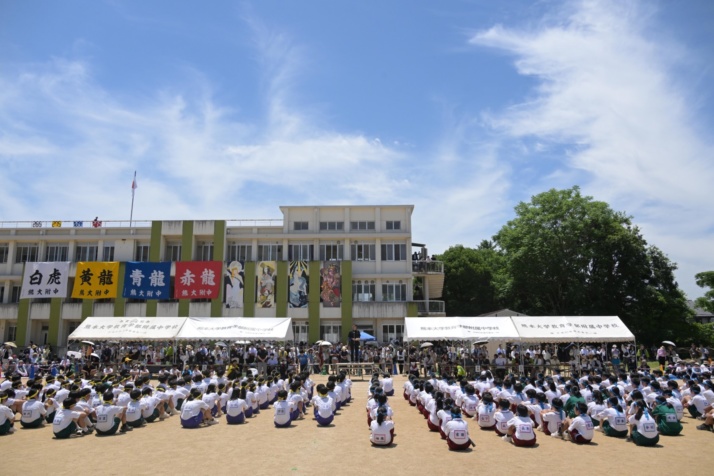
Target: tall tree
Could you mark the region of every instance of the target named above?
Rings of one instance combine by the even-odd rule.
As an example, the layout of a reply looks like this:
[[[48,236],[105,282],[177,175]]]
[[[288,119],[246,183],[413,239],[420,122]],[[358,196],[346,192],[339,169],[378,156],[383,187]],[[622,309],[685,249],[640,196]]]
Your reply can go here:
[[[705,293],[704,297],[701,297],[696,300],[696,305],[709,312],[714,313],[714,271],[707,271],[695,275],[697,285],[703,288],[707,287],[710,289]]]
[[[467,248],[461,245],[457,245],[450,248],[436,258],[444,262],[445,281],[443,293],[447,314],[451,316],[474,316],[486,313],[500,308],[497,289],[502,267],[503,258],[493,247]]]
[[[551,190],[532,197],[529,203],[520,202],[515,208],[516,218],[508,222],[494,237],[494,242],[504,253],[506,281],[504,291],[510,306],[522,312],[534,315],[619,315],[634,332],[649,342],[673,335],[668,328],[679,335],[688,325],[687,318],[690,314],[683,295],[674,279],[673,272],[676,268],[659,249],[648,246],[638,229],[626,214],[612,210],[608,204],[582,195],[578,187],[565,190]]]

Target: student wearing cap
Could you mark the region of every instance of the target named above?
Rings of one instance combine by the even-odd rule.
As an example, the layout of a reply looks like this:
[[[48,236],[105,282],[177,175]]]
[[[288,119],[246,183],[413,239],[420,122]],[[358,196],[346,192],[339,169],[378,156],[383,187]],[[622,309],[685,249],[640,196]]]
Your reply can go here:
[[[126,424],[126,408],[113,405],[114,396],[111,391],[106,391],[102,396],[103,404],[95,408],[97,420],[95,427],[97,436],[110,436],[116,434],[117,430],[121,433],[125,433],[133,429]]]
[[[528,408],[523,404],[518,404],[516,408],[516,415],[507,422],[507,434],[502,437],[505,442],[512,442],[515,446],[524,447],[530,447],[535,445],[536,441],[536,435],[534,429],[534,421],[530,418]]]
[[[44,418],[47,413],[47,403],[40,402],[38,399],[40,388],[33,386],[30,390],[27,396],[27,400],[23,403],[22,407],[21,426],[24,428],[38,428],[43,427],[45,422]]]
[[[370,423],[370,442],[376,446],[388,446],[392,444],[394,437],[394,422],[388,419],[386,408],[382,407],[377,413],[377,418]]]
[[[470,439],[467,422],[462,419],[461,410],[456,404],[451,407],[451,419],[446,424],[444,430],[448,447],[452,451],[466,450],[471,446],[475,446],[471,439]]]
[[[15,412],[5,405],[8,398],[6,391],[0,391],[0,435],[4,435],[14,433],[15,429],[13,428],[15,416]]]

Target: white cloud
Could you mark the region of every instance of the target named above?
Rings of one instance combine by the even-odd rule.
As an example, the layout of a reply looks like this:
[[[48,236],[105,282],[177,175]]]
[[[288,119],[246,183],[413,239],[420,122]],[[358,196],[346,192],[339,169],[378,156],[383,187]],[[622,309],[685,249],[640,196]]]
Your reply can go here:
[[[554,145],[563,149],[562,162],[538,180],[541,190],[553,187],[570,187],[574,171],[582,180],[583,191],[635,216],[635,223],[643,225],[648,240],[661,248],[680,264],[679,281],[690,294],[698,294],[691,271],[696,265],[714,269],[711,247],[714,216],[711,212],[710,184],[714,181],[714,170],[711,160],[714,144],[700,133],[693,106],[696,102],[683,78],[696,61],[688,57],[686,51],[662,33],[662,26],[657,24],[656,11],[643,2],[581,1],[567,4],[534,28],[524,29],[497,26],[472,36],[470,44],[502,50],[513,56],[517,73],[537,79],[532,98],[489,118],[491,126],[505,136],[504,140],[533,139],[540,148]]]

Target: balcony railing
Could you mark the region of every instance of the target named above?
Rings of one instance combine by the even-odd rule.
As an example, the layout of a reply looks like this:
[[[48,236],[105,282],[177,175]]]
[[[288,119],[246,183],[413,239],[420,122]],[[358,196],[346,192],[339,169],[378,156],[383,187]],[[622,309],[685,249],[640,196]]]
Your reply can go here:
[[[417,305],[418,316],[425,316],[437,314],[445,314],[445,301],[436,301],[430,300],[428,301],[414,301]]]
[[[412,261],[412,269],[414,273],[425,274],[444,274],[444,266],[443,262],[439,261],[426,261],[420,260],[418,261]]]

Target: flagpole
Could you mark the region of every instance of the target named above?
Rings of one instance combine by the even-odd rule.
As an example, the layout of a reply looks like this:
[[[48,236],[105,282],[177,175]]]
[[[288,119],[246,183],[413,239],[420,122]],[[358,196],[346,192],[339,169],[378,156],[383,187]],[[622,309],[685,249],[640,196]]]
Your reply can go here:
[[[132,198],[131,202],[130,221],[130,228],[132,227],[133,217],[133,212],[134,200],[135,190],[137,186],[136,183],[136,172],[135,170],[134,177],[132,184]]]

